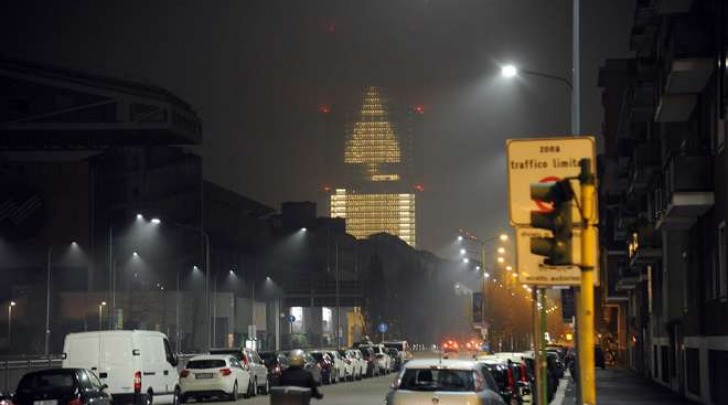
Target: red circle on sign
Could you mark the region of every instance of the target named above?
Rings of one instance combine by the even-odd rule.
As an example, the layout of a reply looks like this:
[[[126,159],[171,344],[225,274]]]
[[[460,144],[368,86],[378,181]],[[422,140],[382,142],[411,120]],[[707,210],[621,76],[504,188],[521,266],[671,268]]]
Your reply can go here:
[[[539,209],[539,211],[545,213],[552,212],[554,209],[552,205],[539,200],[534,200]],[[540,180],[539,183],[557,182],[561,180],[559,177],[553,176],[549,176]]]

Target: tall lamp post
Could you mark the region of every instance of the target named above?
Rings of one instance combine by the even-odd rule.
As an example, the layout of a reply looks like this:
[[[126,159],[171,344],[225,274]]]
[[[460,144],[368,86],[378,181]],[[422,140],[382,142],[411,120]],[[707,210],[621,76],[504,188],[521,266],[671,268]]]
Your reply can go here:
[[[458,241],[464,241],[465,239],[477,243],[479,248],[480,264],[477,268],[479,271],[479,276],[481,284],[481,318],[482,326],[481,333],[483,338],[486,338],[486,312],[485,314],[486,305],[485,300],[487,292],[487,279],[491,276],[486,270],[486,248],[487,244],[496,241],[505,242],[509,239],[508,235],[504,233],[492,238],[484,239],[480,239],[470,233],[461,233],[458,237]],[[466,254],[468,250],[464,249],[461,249],[461,253]]]
[[[582,274],[580,287],[586,296],[575,300],[580,303],[576,322],[578,326],[577,341],[579,363],[577,363],[577,370],[581,384],[577,385],[579,404],[596,404],[596,391],[595,387],[593,341],[594,329],[593,287],[589,281],[593,279],[593,269],[588,269]],[[524,74],[552,80],[565,84],[569,89],[571,98],[571,131],[573,136],[577,136],[581,133],[580,122],[580,68],[579,29],[580,0],[573,0],[572,68],[572,80],[557,76],[523,69],[519,70]],[[502,68],[501,72],[504,77],[515,77],[519,71],[514,65],[507,65]],[[534,298],[539,294],[534,290]],[[577,293],[575,298],[581,294]]]
[[[165,223],[181,229],[193,232],[199,234],[203,238],[205,254],[205,262],[204,266],[205,278],[205,328],[206,346],[210,348],[212,336],[212,323],[210,320],[211,315],[210,294],[210,274],[211,270],[210,265],[210,243],[208,233],[203,229],[184,224],[173,222],[165,222]],[[161,219],[156,217],[151,219],[152,224],[158,225],[162,223]]]
[[[102,324],[103,308],[104,307],[107,305],[106,301],[102,301],[98,306],[99,314],[98,312],[99,322],[99,330],[103,329],[102,328]]]
[[[16,302],[13,301],[12,300],[8,306],[8,344],[11,349],[12,347],[12,308],[16,306]]]

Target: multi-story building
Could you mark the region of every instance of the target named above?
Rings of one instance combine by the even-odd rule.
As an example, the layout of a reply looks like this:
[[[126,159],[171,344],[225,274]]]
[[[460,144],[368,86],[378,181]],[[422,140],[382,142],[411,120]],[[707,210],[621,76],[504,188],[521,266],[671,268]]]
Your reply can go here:
[[[728,158],[725,146],[728,79],[726,72],[726,53],[728,49],[728,18],[725,1],[672,1],[638,0],[630,39],[635,58],[623,60],[609,60],[600,71],[600,84],[603,88],[605,149],[600,162],[603,272],[601,325],[616,336],[625,351],[623,360],[636,370],[690,399],[707,404],[728,404],[727,374],[725,366],[728,362],[728,238],[726,234],[726,220],[728,216],[728,184],[725,180]]]
[[[410,131],[403,131],[409,136],[401,136],[401,131],[396,125],[395,115],[377,87],[368,87],[364,94],[361,108],[348,129],[344,150],[344,158],[347,186],[334,189],[331,198],[331,217],[346,218],[346,232],[360,239],[377,233],[384,232],[397,236],[412,246],[416,246],[416,196],[413,190],[422,189],[412,183],[416,171],[413,159],[412,135]],[[422,110],[414,109],[412,114],[421,114]]]

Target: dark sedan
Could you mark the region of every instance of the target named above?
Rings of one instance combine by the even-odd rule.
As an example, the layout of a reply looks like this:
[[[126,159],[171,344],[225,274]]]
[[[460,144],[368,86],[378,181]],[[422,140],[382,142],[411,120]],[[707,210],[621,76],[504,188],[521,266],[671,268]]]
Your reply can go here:
[[[83,369],[51,369],[27,373],[21,378],[13,398],[13,405],[110,405],[112,398],[106,391],[107,386],[101,382],[93,372]]]
[[[268,369],[269,375],[270,385],[275,386],[280,385],[280,378],[281,374],[288,366],[288,360],[287,355],[281,352],[269,351],[259,352],[259,355]]]

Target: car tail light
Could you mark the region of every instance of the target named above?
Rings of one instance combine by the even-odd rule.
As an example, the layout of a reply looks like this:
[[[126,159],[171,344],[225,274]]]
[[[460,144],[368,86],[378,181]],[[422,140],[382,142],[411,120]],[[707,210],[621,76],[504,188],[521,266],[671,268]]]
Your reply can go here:
[[[189,376],[189,370],[185,369],[183,369],[180,373],[180,378],[185,378]]]
[[[220,369],[219,371],[222,376],[227,376],[232,374],[232,373],[231,369],[227,368],[222,368],[224,369]]]
[[[69,401],[67,405],[83,405],[83,402],[82,402],[80,397],[77,397]]]
[[[137,395],[141,392],[142,384],[142,374],[140,371],[136,371],[134,375],[134,391]]]

